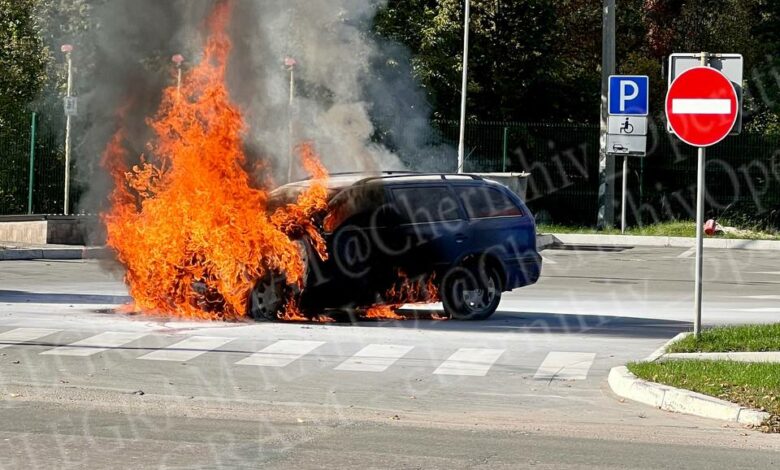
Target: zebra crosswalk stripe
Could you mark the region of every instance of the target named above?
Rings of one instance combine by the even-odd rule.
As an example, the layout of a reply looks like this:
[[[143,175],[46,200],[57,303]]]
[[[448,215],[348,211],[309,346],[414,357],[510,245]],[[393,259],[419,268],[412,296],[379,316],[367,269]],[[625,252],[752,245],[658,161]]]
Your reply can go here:
[[[386,370],[401,358],[410,352],[413,348],[412,346],[390,345],[372,344],[367,346],[345,361],[334,369],[344,371],[381,372]]]
[[[86,357],[115,348],[120,347],[146,336],[145,333],[105,332],[68,345],[55,348],[41,353],[43,355],[76,356]]]
[[[15,345],[37,340],[44,337],[60,332],[61,330],[37,328],[18,328],[0,334],[0,349],[6,348]]]
[[[596,357],[596,353],[560,352],[550,352],[536,372],[534,378],[540,380],[585,380],[592,365]]]
[[[283,340],[277,342],[254,354],[236,363],[240,365],[249,365],[267,367],[284,367],[290,364],[326,343],[318,341],[305,341]]]
[[[504,349],[487,349],[461,348],[452,355],[433,372],[437,375],[472,376],[485,376],[493,365],[505,351]]]
[[[199,336],[193,336],[172,345],[151,352],[139,358],[144,360],[167,361],[183,362],[191,360],[210,351],[217,349],[236,339],[234,338]]]

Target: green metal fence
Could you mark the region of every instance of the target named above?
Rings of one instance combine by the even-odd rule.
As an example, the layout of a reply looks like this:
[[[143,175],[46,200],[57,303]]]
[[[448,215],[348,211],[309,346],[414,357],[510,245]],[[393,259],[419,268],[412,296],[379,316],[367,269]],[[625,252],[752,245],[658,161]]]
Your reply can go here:
[[[64,142],[62,127],[62,110],[56,108],[21,112],[0,117],[0,215],[35,214],[51,214],[62,213],[64,196]]]
[[[563,224],[595,225],[598,208],[599,168],[599,127],[594,125],[477,122],[468,124],[466,171],[506,171],[530,173],[528,200],[531,208],[546,221]],[[707,215],[775,227],[780,227],[780,137],[746,133],[731,137],[707,151]],[[651,126],[647,158],[629,158],[628,224],[633,224],[695,218],[696,151],[668,134],[661,124]],[[442,139],[456,148],[459,128],[457,122],[445,121],[434,123]],[[620,201],[622,157],[616,159],[616,199]]]

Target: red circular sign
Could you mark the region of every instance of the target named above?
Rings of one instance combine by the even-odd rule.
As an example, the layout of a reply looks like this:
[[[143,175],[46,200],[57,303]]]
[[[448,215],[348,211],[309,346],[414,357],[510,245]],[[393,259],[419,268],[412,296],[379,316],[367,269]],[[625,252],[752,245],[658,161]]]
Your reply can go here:
[[[739,103],[736,91],[731,81],[719,71],[708,67],[696,67],[681,74],[674,80],[669,89],[666,101],[666,114],[670,127],[679,138],[690,145],[698,147],[709,147],[721,141],[731,132],[736,122],[739,110]]]

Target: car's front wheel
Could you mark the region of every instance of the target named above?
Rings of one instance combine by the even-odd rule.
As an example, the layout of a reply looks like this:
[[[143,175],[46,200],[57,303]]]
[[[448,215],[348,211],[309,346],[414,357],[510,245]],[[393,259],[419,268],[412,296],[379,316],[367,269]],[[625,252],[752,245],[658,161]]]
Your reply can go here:
[[[444,278],[441,288],[441,295],[445,312],[450,318],[455,320],[472,321],[485,320],[494,314],[497,309],[501,299],[502,287],[502,279],[497,269],[489,264],[481,267],[470,268],[466,267],[458,267],[450,271]]]
[[[292,291],[284,275],[270,271],[266,275],[259,279],[250,294],[248,309],[249,314],[254,320],[261,321],[278,321],[279,315],[283,313],[291,297]]]

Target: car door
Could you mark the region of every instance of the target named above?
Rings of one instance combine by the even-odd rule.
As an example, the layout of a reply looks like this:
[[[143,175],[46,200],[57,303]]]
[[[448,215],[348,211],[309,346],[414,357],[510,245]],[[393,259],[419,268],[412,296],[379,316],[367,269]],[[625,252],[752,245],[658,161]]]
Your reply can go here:
[[[462,184],[454,185],[454,189],[464,208],[468,217],[469,248],[475,253],[493,252],[501,258],[523,258],[528,253],[535,253],[535,235],[534,222],[530,214],[525,214],[521,205],[515,202],[508,192],[502,188],[480,183],[482,184]]]
[[[467,240],[466,233],[467,224],[464,213],[454,193],[447,183],[435,184],[396,185],[389,188],[392,197],[394,208],[398,216],[397,227],[392,231],[396,246],[390,257],[394,266],[403,270],[410,276],[424,273],[437,272],[447,268],[456,260],[460,258]]]

